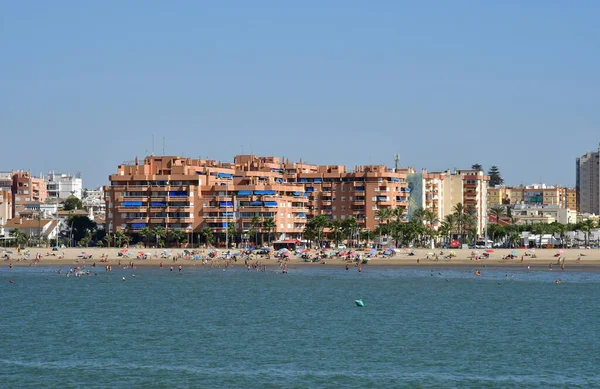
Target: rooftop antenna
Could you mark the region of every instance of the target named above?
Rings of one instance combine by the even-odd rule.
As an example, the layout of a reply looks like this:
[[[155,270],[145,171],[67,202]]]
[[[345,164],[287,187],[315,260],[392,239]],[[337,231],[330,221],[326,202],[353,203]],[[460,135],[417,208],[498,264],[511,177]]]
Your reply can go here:
[[[399,154],[395,154],[394,156],[395,164],[395,172],[397,172],[399,163]]]
[[[165,153],[165,138],[163,135],[163,147],[162,154],[164,157]]]
[[[253,152],[252,143],[250,143],[250,154],[253,155]]]

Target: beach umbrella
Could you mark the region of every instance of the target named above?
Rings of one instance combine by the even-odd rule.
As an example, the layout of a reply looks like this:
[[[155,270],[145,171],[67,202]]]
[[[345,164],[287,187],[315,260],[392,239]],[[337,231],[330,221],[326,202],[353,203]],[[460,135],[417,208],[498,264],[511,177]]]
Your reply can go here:
[[[395,248],[391,248],[390,250],[396,253],[399,252],[399,249],[398,249],[394,247]]]
[[[425,255],[432,256],[435,254],[433,252],[429,252]]]
[[[484,252],[491,253],[495,251],[492,249],[488,249]]]
[[[370,249],[369,253],[370,255],[374,255],[376,254],[376,250],[373,248],[371,249]]]
[[[304,253],[306,253],[311,251],[309,249],[305,249],[301,251]]]
[[[559,254],[563,254],[564,250],[560,249],[556,252]]]
[[[516,250],[512,250],[514,251],[511,251],[512,256],[513,255],[517,255],[518,254]]]
[[[391,250],[387,249],[389,250],[385,250],[383,254],[386,255],[390,255],[392,253]]]
[[[472,253],[477,254],[479,254],[479,251],[478,250],[474,250],[473,252],[472,250]]]

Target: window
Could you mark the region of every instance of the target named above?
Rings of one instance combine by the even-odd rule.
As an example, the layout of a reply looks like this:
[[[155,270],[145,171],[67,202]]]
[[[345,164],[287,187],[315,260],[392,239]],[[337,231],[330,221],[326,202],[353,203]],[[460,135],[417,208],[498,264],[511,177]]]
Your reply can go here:
[[[336,210],[336,206],[332,206],[332,211],[335,211]]]
[[[341,199],[341,201],[345,201],[345,196],[342,196]]]
[[[376,201],[377,199],[376,195],[375,197],[374,195],[372,198],[372,201]]]

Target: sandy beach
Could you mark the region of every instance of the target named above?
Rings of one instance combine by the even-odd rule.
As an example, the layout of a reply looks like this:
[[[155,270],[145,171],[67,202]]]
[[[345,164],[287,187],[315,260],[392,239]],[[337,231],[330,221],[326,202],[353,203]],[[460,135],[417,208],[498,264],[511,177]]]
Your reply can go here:
[[[565,268],[590,269],[600,268],[600,250],[587,249],[566,249],[562,252],[556,249],[494,249],[487,258],[483,258],[484,250],[474,250],[458,249],[454,250],[426,249],[408,250],[404,249],[392,256],[377,255],[362,266],[468,266],[473,267],[492,266],[496,267],[509,266],[531,266],[548,268],[550,264],[560,269],[559,259],[564,260]],[[28,248],[19,252],[14,248],[0,249],[1,266],[58,266],[65,267],[99,265],[126,265],[132,263],[137,266],[159,266],[162,261],[164,267],[174,264],[183,265],[203,266],[203,260],[208,259],[208,265],[221,266],[228,260],[224,258],[225,250],[217,250],[216,258],[208,258],[208,250],[196,250],[193,255],[186,255],[183,249],[129,249],[125,255],[119,256],[121,249],[111,248],[69,248],[53,251],[49,248]],[[318,262],[306,262],[298,255],[290,255],[287,261],[288,266],[343,266],[350,262],[344,257],[334,256],[322,259]],[[277,266],[279,259],[272,254],[270,258],[263,256],[252,256],[248,259],[253,262],[257,261],[267,266]],[[238,256],[237,261],[229,260],[234,265],[244,265],[244,257]],[[316,254],[316,250],[307,253],[313,258]],[[505,257],[516,251],[513,259]],[[448,259],[451,250],[457,255]],[[138,258],[139,253],[144,253],[146,258]],[[232,255],[242,250],[231,250]],[[437,254],[437,261],[431,253]],[[37,262],[35,256],[42,256]]]

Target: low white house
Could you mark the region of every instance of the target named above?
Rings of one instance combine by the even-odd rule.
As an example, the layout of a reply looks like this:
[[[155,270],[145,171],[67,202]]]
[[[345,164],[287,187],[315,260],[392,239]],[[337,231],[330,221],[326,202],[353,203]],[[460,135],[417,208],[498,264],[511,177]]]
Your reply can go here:
[[[61,229],[65,227],[63,222],[61,220],[41,219],[28,219],[17,217],[15,217],[8,222],[4,227],[6,236],[11,236],[12,231],[18,229],[25,234],[32,238],[42,237],[50,240],[54,240],[59,236]]]

